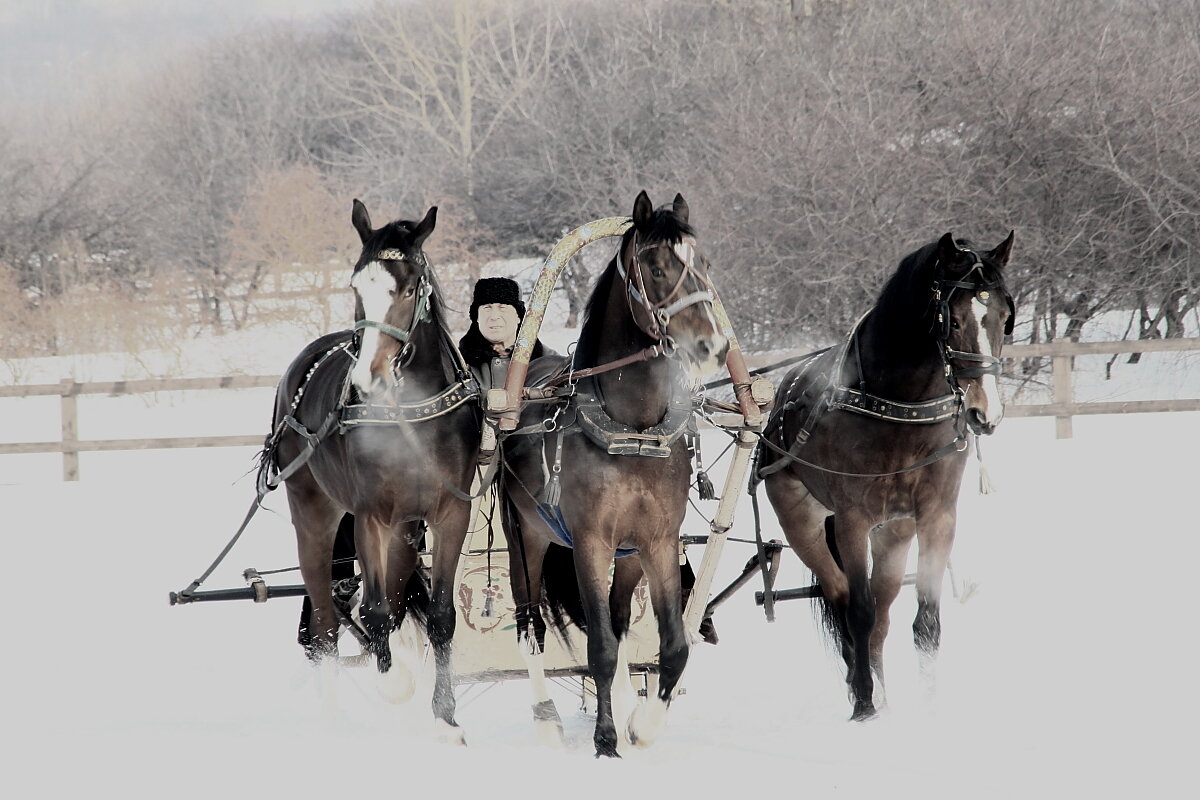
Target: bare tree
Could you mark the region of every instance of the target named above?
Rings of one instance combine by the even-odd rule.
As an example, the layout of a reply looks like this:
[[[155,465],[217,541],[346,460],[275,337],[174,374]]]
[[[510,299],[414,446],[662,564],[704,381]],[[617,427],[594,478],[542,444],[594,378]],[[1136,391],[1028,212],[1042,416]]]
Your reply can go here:
[[[461,181],[468,204],[474,202],[476,165],[500,125],[524,96],[536,90],[545,80],[553,41],[551,28],[536,12],[539,2],[524,7],[486,0],[452,0],[448,2],[425,1],[411,4],[379,3],[358,20],[352,32],[362,60],[341,77],[349,103],[370,121],[370,140],[363,143],[372,151],[413,148],[409,138],[418,135],[423,141],[418,149],[445,164],[451,175],[434,177]]]

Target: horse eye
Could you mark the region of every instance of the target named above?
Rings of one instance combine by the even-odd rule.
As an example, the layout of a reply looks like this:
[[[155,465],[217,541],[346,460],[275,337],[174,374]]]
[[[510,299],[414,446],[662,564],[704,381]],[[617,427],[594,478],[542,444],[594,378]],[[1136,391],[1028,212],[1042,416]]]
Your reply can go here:
[[[950,322],[950,326],[952,330],[960,330],[961,326],[960,322],[956,319],[952,317]]]
[[[658,267],[654,267],[651,271],[652,276],[656,278],[661,278],[665,277],[665,273],[662,269]]]
[[[415,288],[411,286],[406,289],[404,296],[406,298],[411,297],[415,292]]]

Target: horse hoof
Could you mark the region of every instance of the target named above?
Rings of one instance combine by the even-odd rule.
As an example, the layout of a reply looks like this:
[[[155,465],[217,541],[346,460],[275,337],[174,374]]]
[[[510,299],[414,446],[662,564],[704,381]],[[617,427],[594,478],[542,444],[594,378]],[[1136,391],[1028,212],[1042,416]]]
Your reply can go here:
[[[633,745],[640,748],[649,747],[657,741],[665,729],[666,719],[666,705],[659,701],[653,699],[640,704],[630,716],[626,730],[628,741]]]
[[[544,746],[549,748],[558,749],[565,747],[565,735],[564,730],[561,724],[557,724],[549,721],[542,720],[540,721],[535,721],[535,729],[538,741]]]
[[[457,725],[456,726],[439,719],[435,721],[435,737],[438,742],[445,744],[457,746],[466,746],[465,735],[461,727]]]
[[[617,751],[615,744],[606,743],[602,745],[598,743],[595,756],[598,759],[602,757],[613,758],[621,758],[620,754]]]
[[[565,736],[562,723],[553,700],[547,700],[534,704],[533,711],[535,728],[538,739],[543,745],[551,747],[561,747],[565,745]]]
[[[379,695],[387,702],[393,704],[402,704],[408,702],[415,693],[416,683],[411,671],[402,663],[394,663],[388,671],[377,673],[376,686]]]
[[[857,702],[850,721],[860,722],[867,721],[875,718],[879,715],[874,706],[871,702]]]

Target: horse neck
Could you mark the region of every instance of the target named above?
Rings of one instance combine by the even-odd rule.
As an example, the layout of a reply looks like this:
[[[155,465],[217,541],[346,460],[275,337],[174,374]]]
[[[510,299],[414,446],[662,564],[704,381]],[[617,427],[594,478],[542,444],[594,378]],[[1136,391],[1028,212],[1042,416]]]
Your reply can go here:
[[[944,375],[944,362],[939,354],[937,343],[930,333],[928,319],[917,308],[898,312],[877,306],[860,325],[857,334],[857,354],[854,342],[847,356],[847,374],[862,380],[866,391],[890,400],[915,402],[945,395],[950,390]]]
[[[638,429],[643,429],[659,423],[665,414],[672,394],[671,362],[662,356],[644,361],[639,361],[595,377],[603,396],[606,413],[614,420]],[[594,366],[609,363],[633,354],[653,344],[652,340],[636,326],[632,318],[624,283],[614,278],[604,307],[606,311],[601,319],[594,319],[589,315],[589,325],[599,325],[597,340],[597,360]]]

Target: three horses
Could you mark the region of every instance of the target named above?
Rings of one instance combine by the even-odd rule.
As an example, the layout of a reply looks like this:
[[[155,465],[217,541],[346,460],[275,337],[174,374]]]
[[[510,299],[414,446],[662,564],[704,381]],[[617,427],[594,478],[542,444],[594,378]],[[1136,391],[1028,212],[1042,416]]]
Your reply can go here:
[[[712,311],[714,295],[683,197],[657,210],[643,191],[634,202],[631,226],[593,289],[573,359],[551,358],[531,363],[529,379],[567,387],[559,404],[526,406],[519,430],[503,441],[500,477],[519,640],[535,689],[535,719],[562,730],[544,680],[545,608],[560,627],[570,620],[586,630],[588,667],[597,689],[596,754],[616,757],[621,739],[644,746],[659,736],[688,658],[689,646],[682,619],[679,536],[691,483],[690,427],[700,377],[720,370],[728,344]],[[875,303],[840,345],[813,355],[784,376],[755,466],[789,542],[821,586],[829,631],[842,650],[855,720],[876,714],[872,671],[882,686],[882,649],[911,541],[919,542],[915,644],[930,659],[939,648],[941,585],[954,536],[956,500],[970,436],[992,433],[1003,413],[996,387],[1001,345],[1016,312],[1003,278],[1014,236],[987,251],[947,234],[904,258]],[[362,567],[361,632],[369,652],[399,698],[412,693],[412,678],[391,654],[410,602],[419,601],[437,666],[432,709],[447,739],[458,741],[451,657],[456,569],[469,521],[469,487],[477,465],[481,426],[476,387],[449,334],[435,278],[421,248],[436,224],[436,207],[418,222],[398,220],[373,229],[366,207],[355,200],[351,219],[363,245],[351,279],[356,301],[354,330],[328,334],[309,345],[289,366],[278,388],[267,466],[285,483],[311,612],[302,622],[301,641],[313,661],[327,664],[335,654],[339,625],[355,625],[333,599],[338,524],[353,527],[353,552]],[[639,705],[629,682],[624,646],[635,587],[646,577],[660,638],[659,679],[654,695]],[[428,588],[416,566],[421,545],[432,553]]]
[[[918,609],[913,626],[915,645],[927,664],[940,647],[940,591],[955,535],[957,499],[970,436],[991,434],[1004,412],[996,387],[1003,336],[1011,332],[1015,310],[1002,273],[1011,253],[1013,234],[989,251],[947,234],[905,257],[871,308],[840,345],[812,355],[784,376],[758,452],[758,472],[792,549],[813,572],[822,593],[827,631],[841,648],[855,720],[875,716],[872,671],[883,686],[882,647],[890,625],[889,609],[900,589],[912,540],[919,547],[916,583]]]

